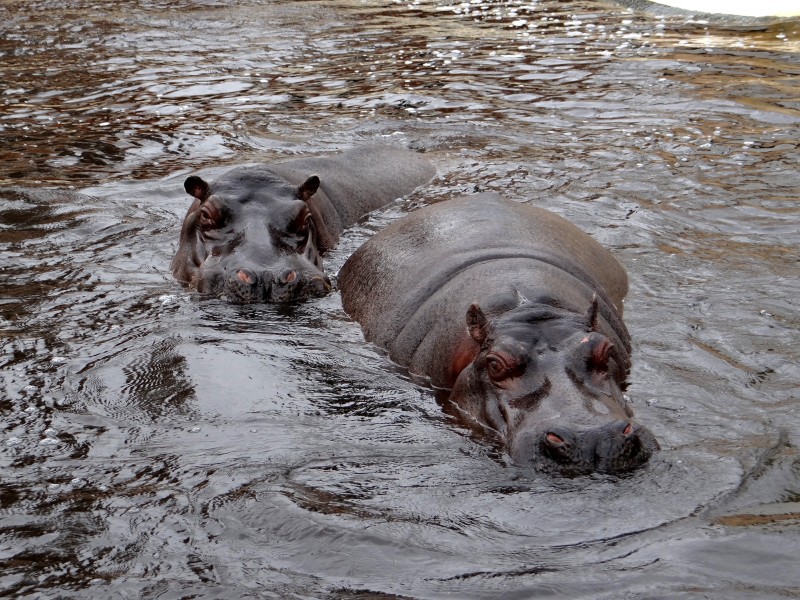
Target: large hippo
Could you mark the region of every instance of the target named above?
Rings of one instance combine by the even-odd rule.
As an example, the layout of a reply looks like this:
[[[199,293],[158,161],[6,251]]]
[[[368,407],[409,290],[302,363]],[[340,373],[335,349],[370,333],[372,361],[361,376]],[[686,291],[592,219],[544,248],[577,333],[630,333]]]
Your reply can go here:
[[[388,350],[391,358],[414,373],[428,376],[433,386],[450,389],[447,407],[467,425],[505,448],[515,462],[566,473],[619,472],[643,465],[659,446],[650,430],[632,420],[633,413],[623,396],[630,365],[630,337],[621,317],[628,276],[614,257],[582,230],[551,212],[489,193],[433,204],[398,220],[360,247],[341,269],[338,280],[345,311],[360,323],[367,339]]]
[[[389,146],[366,146],[342,154],[324,157],[301,158],[233,169],[209,184],[198,176],[188,177],[184,184],[185,191],[194,198],[183,223],[178,250],[172,262],[172,272],[178,281],[204,294],[219,296],[235,303],[282,302],[327,293],[332,287],[323,270],[322,255],[334,246],[344,228],[368,212],[385,205],[431,179],[435,168],[417,152]]]

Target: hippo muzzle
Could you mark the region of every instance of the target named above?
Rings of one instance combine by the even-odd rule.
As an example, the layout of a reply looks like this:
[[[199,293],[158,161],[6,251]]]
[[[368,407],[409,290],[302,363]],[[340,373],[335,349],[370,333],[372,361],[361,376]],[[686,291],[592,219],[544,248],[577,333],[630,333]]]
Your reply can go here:
[[[220,297],[229,302],[238,304],[259,303],[285,303],[301,298],[321,297],[330,292],[332,287],[329,277],[322,272],[312,267],[284,266],[266,270],[252,267],[213,268],[203,270],[199,275],[197,289],[202,294]]]
[[[590,429],[578,431],[568,427],[549,427],[519,435],[510,452],[515,461],[521,464],[530,463],[540,470],[576,475],[594,472],[607,473],[622,473],[634,470],[644,465],[659,448],[658,442],[650,430],[642,425],[627,420],[618,420]]]

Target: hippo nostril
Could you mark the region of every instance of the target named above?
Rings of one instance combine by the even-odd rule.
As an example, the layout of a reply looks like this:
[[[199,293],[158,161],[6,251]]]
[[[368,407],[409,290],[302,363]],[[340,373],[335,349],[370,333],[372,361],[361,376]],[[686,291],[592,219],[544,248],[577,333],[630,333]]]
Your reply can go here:
[[[237,271],[236,275],[241,282],[247,284],[252,285],[254,281],[254,275],[248,271],[243,269]]]
[[[548,458],[562,465],[571,465],[575,464],[580,449],[576,444],[576,439],[573,433],[567,429],[547,430],[540,439],[540,451]]]
[[[280,275],[278,279],[279,283],[283,285],[286,285],[295,281],[298,276],[297,272],[293,269],[285,269]]]
[[[659,447],[654,435],[646,428],[631,422],[623,421],[617,421],[590,432],[596,440],[593,446],[593,454],[595,458],[597,472],[618,473],[629,471],[644,464]]]

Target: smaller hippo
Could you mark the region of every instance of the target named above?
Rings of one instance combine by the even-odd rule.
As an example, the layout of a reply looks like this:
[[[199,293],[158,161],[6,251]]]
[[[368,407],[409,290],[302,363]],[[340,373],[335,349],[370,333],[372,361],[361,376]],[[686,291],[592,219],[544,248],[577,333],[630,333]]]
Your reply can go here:
[[[627,471],[643,465],[659,447],[654,435],[645,427],[632,421],[633,412],[622,396],[630,366],[630,336],[622,320],[623,299],[627,292],[627,275],[617,260],[591,237],[561,217],[532,205],[505,200],[494,194],[482,194],[433,204],[398,220],[361,246],[342,267],[338,278],[344,310],[360,323],[367,339],[388,350],[391,358],[414,373],[428,376],[434,386],[451,390],[446,407],[468,426],[505,448],[516,463],[571,474]]]
[[[417,152],[389,146],[367,146],[334,156],[302,158],[233,169],[210,184],[197,176],[187,178],[183,187],[194,199],[183,222],[178,249],[171,266],[173,274],[179,282],[204,294],[218,296],[235,303],[284,302],[327,294],[331,289],[330,280],[323,270],[322,256],[335,245],[343,229],[367,213],[409,193],[432,178],[434,167]]]

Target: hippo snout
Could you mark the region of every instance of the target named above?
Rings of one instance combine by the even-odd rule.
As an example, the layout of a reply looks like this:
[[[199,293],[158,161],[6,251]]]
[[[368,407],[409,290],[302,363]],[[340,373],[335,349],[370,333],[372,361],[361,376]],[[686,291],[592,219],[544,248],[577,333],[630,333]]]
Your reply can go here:
[[[330,280],[324,273],[304,273],[298,269],[287,267],[275,273],[268,271],[257,272],[244,268],[233,269],[224,279],[221,295],[231,302],[245,304],[249,303],[270,302],[281,303],[309,297],[316,297],[326,295],[332,288]]]
[[[565,427],[553,427],[541,433],[537,449],[543,458],[557,468],[576,473],[600,472],[609,473],[619,473],[632,470],[645,464],[659,447],[657,440],[650,430],[643,426],[629,421],[620,420],[605,424],[597,428],[577,432]]]
[[[268,294],[267,300],[271,302],[286,302],[300,298],[325,296],[332,288],[330,280],[324,273],[304,273],[292,268],[286,268],[272,278],[271,282],[265,284]]]

